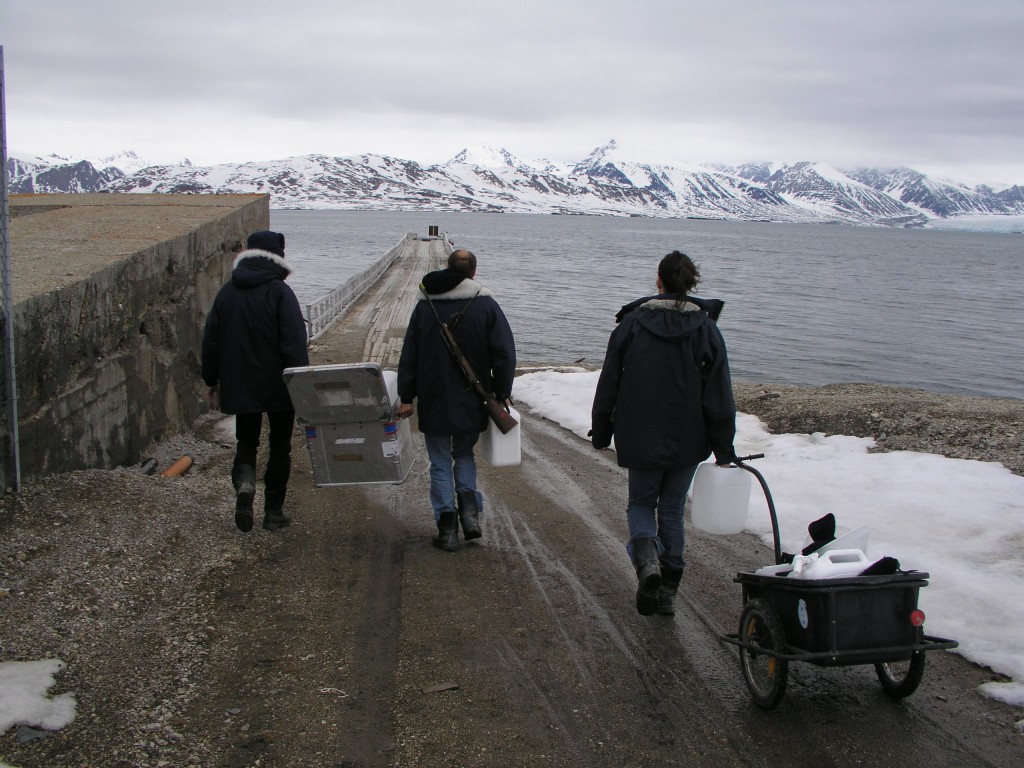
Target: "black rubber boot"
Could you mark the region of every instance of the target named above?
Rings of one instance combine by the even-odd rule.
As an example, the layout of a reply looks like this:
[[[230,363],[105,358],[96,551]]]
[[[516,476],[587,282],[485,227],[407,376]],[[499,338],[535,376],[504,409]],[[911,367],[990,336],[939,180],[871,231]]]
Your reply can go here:
[[[232,480],[236,494],[235,521],[237,528],[244,532],[250,532],[253,526],[253,503],[255,492],[256,473],[254,467],[250,465],[240,465],[234,468]]]
[[[447,551],[452,552],[456,551],[458,547],[458,524],[457,513],[453,511],[441,513],[440,518],[437,523],[438,530],[438,534],[433,537],[432,542],[435,546]]]
[[[658,606],[658,594],[661,583],[661,572],[658,557],[657,542],[652,538],[636,539],[633,545],[633,559],[637,574],[638,582],[638,587],[636,595],[636,609],[641,615],[648,616],[654,614]]]
[[[675,611],[674,606],[674,601],[683,573],[682,569],[661,568],[661,583],[658,590],[657,607],[657,613],[664,615],[674,615]]]
[[[466,541],[479,538],[483,535],[479,525],[479,510],[475,491],[457,493],[458,515],[462,526],[463,536]]]
[[[277,530],[288,526],[291,521],[290,515],[284,511],[283,507],[286,491],[267,491],[265,494],[263,529],[270,531]]]

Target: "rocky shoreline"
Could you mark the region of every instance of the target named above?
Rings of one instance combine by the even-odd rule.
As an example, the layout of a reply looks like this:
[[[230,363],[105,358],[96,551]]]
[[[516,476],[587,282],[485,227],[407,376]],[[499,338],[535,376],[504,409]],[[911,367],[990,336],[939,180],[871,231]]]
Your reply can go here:
[[[839,434],[874,438],[877,451],[913,451],[939,454],[947,457],[1001,463],[1015,474],[1024,475],[1024,400],[939,394],[915,389],[874,384],[842,384],[814,387],[736,382],[734,388],[738,409],[761,419],[773,433],[812,433]]]

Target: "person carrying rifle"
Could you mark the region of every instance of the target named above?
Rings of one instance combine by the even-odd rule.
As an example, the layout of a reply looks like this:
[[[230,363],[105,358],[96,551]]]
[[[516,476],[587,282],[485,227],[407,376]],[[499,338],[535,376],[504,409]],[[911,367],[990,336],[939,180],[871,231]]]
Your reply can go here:
[[[481,537],[480,520],[483,500],[476,488],[477,473],[474,449],[481,433],[487,428],[488,412],[481,394],[456,360],[450,347],[452,339],[476,376],[476,382],[500,403],[506,403],[511,392],[516,364],[514,339],[506,317],[491,292],[475,280],[477,261],[473,252],[462,249],[451,252],[447,268],[424,275],[419,298],[407,327],[398,369],[399,419],[414,415],[414,400],[419,402],[418,427],[423,434],[430,465],[430,499],[438,532],[433,539],[434,545],[449,552],[457,549],[460,522],[465,541]],[[452,336],[446,340],[441,323],[449,328]]]

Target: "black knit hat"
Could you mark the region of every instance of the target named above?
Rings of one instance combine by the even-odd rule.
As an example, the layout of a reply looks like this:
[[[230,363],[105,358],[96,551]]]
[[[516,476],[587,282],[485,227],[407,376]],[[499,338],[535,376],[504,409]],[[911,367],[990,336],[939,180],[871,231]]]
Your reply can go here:
[[[247,244],[247,249],[257,249],[267,251],[275,254],[283,258],[285,255],[285,238],[283,234],[271,231],[260,231],[252,234],[248,237]]]

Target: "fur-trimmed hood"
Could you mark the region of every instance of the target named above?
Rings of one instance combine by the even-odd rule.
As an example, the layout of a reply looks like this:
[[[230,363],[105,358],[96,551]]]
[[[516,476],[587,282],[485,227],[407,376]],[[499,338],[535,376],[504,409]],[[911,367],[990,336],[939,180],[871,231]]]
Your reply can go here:
[[[231,279],[233,284],[242,288],[260,284],[269,280],[278,279],[284,280],[294,271],[293,266],[284,258],[269,251],[258,249],[248,249],[239,253],[234,260]]]
[[[678,301],[674,299],[667,299],[656,298],[646,301],[638,307],[638,309],[655,310],[659,309],[664,310],[682,312],[689,312],[702,311],[701,307],[694,303],[687,300],[680,305]]]
[[[438,294],[430,293],[429,298],[432,300],[444,301],[449,300],[467,300],[479,296],[488,296],[493,297],[494,295],[491,291],[474,280],[468,277],[453,288]],[[417,297],[418,301],[424,301],[429,297],[423,292],[423,284],[421,284],[421,289]]]

